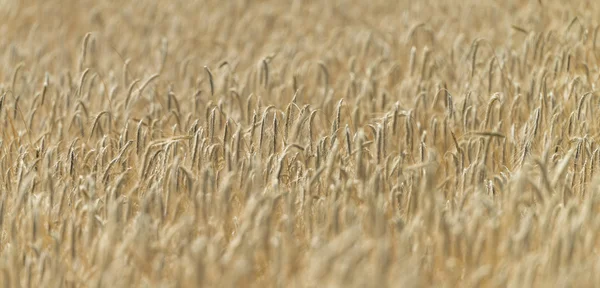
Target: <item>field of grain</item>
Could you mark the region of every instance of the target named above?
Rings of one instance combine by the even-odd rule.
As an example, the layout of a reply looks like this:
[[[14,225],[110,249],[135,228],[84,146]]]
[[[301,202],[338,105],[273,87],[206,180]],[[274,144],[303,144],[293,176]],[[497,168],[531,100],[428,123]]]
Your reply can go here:
[[[600,79],[598,36],[600,8],[598,1],[508,0],[420,1],[180,0],[94,1],[93,0],[0,1],[0,287],[592,287],[600,285],[600,155],[600,94],[595,91]]]

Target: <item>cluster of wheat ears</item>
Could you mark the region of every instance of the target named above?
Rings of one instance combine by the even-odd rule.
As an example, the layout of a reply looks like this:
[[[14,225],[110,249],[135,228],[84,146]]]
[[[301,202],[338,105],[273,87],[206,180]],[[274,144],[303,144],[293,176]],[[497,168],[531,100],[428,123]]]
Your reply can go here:
[[[94,0],[0,1],[0,158],[0,287],[313,287],[585,287],[600,284],[600,216],[600,142],[600,95],[594,91],[600,77],[597,16],[600,8],[596,1],[410,1],[189,0],[95,1]]]

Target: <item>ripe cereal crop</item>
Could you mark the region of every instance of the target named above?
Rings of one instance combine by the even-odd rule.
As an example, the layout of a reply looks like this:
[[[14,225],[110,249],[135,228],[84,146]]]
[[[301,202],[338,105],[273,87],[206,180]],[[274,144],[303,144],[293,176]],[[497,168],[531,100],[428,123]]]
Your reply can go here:
[[[105,1],[80,0],[0,1],[0,287],[597,287],[600,283],[600,138],[600,93],[595,90],[600,78],[599,2],[579,0],[424,1],[176,0]]]

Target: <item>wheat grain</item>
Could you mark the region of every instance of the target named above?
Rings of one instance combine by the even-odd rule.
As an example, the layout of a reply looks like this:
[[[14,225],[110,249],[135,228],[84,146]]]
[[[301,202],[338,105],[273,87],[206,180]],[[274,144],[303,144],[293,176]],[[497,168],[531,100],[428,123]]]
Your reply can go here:
[[[599,27],[593,20],[600,7],[594,3],[506,2],[400,2],[377,0],[348,3],[244,1],[228,4],[212,1],[181,3],[153,0],[141,6],[129,2],[68,4],[53,1],[0,4],[0,15],[7,19],[0,42],[2,51],[0,75],[0,154],[0,285],[18,287],[141,287],[400,287],[443,286],[594,287],[598,281],[594,252],[599,225],[596,220],[600,125],[593,118],[597,111],[597,40]]]

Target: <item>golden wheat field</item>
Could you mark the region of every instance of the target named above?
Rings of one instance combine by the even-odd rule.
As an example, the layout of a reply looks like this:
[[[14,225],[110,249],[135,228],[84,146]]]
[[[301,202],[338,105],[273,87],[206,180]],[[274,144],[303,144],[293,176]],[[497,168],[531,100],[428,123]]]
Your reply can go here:
[[[546,0],[362,1],[240,0],[40,1],[0,1],[0,287],[596,287],[600,286],[600,94],[595,90],[600,80],[599,2]]]

